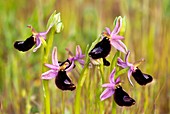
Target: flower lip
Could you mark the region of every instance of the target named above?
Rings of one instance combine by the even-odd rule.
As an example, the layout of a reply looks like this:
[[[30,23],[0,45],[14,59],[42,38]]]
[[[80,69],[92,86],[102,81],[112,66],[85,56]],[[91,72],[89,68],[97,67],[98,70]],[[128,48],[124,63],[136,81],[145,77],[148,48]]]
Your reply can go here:
[[[138,61],[133,64],[128,62],[128,58],[130,53],[130,51],[128,51],[125,57],[125,62],[120,58],[118,58],[118,63],[117,61],[119,67],[125,68],[129,67],[128,74],[128,79],[131,85],[133,86],[133,84],[130,78],[131,76],[132,75],[137,82],[138,84],[142,85],[146,85],[146,84],[151,82],[153,79],[150,75],[142,73],[138,67],[143,61],[144,63],[144,58],[143,58],[139,61]]]
[[[36,42],[35,43],[35,38],[32,36],[34,35],[31,36],[24,41],[17,41],[14,43],[14,47],[20,51],[24,51],[23,52],[27,51],[32,48],[35,44]]]
[[[101,41],[97,43],[94,47],[89,53],[88,55],[93,59],[98,59],[102,58],[103,60],[103,62],[105,66],[109,66],[110,65],[109,61],[108,61],[105,59],[109,54],[111,50],[111,47],[109,39],[106,37],[104,37]]]
[[[89,52],[89,56],[93,58],[94,59],[105,58],[110,52],[111,48],[110,41],[106,38],[108,37],[105,37],[101,40],[103,41],[98,42],[93,49]]]
[[[138,84],[143,85],[145,85],[151,82],[152,82],[153,79],[150,75],[142,73],[140,69],[138,68],[134,71],[136,72],[132,72],[132,75]]]
[[[110,66],[110,62],[108,61],[104,58],[103,57],[103,62],[105,66]]]
[[[62,90],[71,90],[72,91],[76,89],[76,86],[72,83],[71,79],[67,76],[66,71],[60,71],[59,70],[58,75],[55,79],[55,83],[58,88]]]
[[[131,106],[135,104],[135,100],[128,95],[122,88],[120,85],[118,85],[115,90],[114,97],[115,102],[120,106]]]

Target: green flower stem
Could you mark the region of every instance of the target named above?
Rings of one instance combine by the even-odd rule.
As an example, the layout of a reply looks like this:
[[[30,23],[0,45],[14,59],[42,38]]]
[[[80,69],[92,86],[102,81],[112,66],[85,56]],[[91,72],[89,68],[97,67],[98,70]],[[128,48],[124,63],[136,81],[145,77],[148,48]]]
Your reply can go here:
[[[43,58],[42,71],[42,72],[46,72],[46,67],[44,65],[45,63],[49,63],[48,62],[49,53],[53,43],[54,33],[55,32],[54,29],[51,29],[50,34],[49,32],[49,37],[47,43],[47,44],[44,48]],[[43,87],[44,97],[44,104],[45,114],[50,114],[50,93],[48,85],[48,82],[50,81],[46,80],[42,80]]]
[[[65,94],[66,93],[62,92],[62,114],[65,114]]]
[[[92,50],[92,49],[95,45],[100,39],[100,37],[98,37],[92,44],[89,49],[89,45],[87,45],[86,52],[86,56],[85,65],[82,71],[81,72],[79,80],[77,86],[76,91],[76,95],[74,108],[75,114],[80,114],[80,101],[81,103],[80,97],[81,93],[81,89],[87,76],[88,75],[84,75],[84,74],[86,70],[87,68],[88,70],[90,59],[88,55],[89,51]]]
[[[125,68],[121,70],[120,69],[117,73],[116,71],[115,78],[114,79],[118,78],[119,76],[127,72],[128,72],[129,68],[128,66],[127,68]]]
[[[87,56],[86,60],[85,64],[86,63],[80,75],[80,79],[79,79],[76,91],[75,105],[75,114],[80,114],[80,101],[81,103],[80,97],[81,93],[81,89],[87,76],[88,75],[84,75],[84,74],[86,70],[87,69],[88,69],[90,59],[89,61],[89,56],[88,58]]]
[[[111,63],[110,72],[112,72],[112,71],[117,65],[117,59],[120,55],[120,51],[117,51],[114,56]],[[112,102],[112,114],[116,114],[116,103],[114,102]],[[118,67],[115,69],[118,70]],[[115,79],[116,79],[116,78],[115,77]]]
[[[50,114],[50,94],[48,84],[48,80],[43,80],[43,86],[44,98],[44,102],[45,114]]]
[[[112,114],[116,114],[116,104],[113,100],[112,103]],[[113,97],[112,97],[113,99],[115,98]]]
[[[101,87],[102,83],[103,85],[104,79],[104,63],[100,62],[103,64],[100,64],[100,71],[101,77],[99,82]],[[104,114],[104,110],[105,112],[104,107],[104,102],[102,102],[100,101],[100,97],[98,97],[98,101],[96,102],[99,102],[99,106],[100,112],[102,114]],[[103,89],[104,88],[100,87],[96,89],[99,89],[97,91],[101,92],[99,93],[101,94],[103,90]]]
[[[117,51],[114,56],[111,63],[110,71],[111,73],[115,66],[116,68],[117,65],[117,58],[120,57],[120,51]]]

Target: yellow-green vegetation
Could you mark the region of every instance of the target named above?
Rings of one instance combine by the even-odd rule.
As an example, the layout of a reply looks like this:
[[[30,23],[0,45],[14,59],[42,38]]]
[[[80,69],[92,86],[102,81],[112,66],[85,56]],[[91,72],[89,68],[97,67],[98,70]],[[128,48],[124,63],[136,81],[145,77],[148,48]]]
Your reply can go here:
[[[110,67],[101,66],[83,70],[77,63],[76,67],[69,75],[74,83],[80,87],[73,91],[62,91],[55,86],[54,80],[50,80],[48,83],[49,85],[51,109],[51,114],[72,114],[76,113],[85,114],[122,114],[120,113],[127,114],[168,114],[170,109],[170,90],[170,61],[169,57],[170,51],[170,12],[170,0],[87,0],[1,0],[0,3],[0,55],[0,114],[34,114],[36,113],[45,114],[44,109],[43,89],[41,77],[43,58],[43,46],[34,54],[31,49],[27,52],[20,52],[13,47],[14,42],[17,40],[24,40],[31,36],[31,30],[25,26],[32,25],[38,32],[45,31],[47,28],[46,24],[50,15],[56,10],[56,11],[61,13],[61,19],[64,25],[63,31],[59,34],[55,34],[52,45],[57,46],[58,52],[58,59],[64,61],[68,55],[64,48],[68,48],[74,53],[76,45],[80,45],[84,53],[87,52],[86,47],[98,38],[105,27],[113,28],[113,22],[116,16],[126,17],[127,25],[126,31],[124,35],[125,39],[123,41],[131,52],[131,55],[128,60],[132,62],[145,58],[145,62],[139,66],[142,71],[152,75],[154,79],[152,83],[147,85],[144,87],[139,85],[132,79],[134,87],[131,86],[127,78],[127,72],[120,77],[123,81],[122,86],[136,101],[136,104],[127,108],[116,105],[112,97],[103,101],[100,101],[100,95],[104,89],[100,86],[104,83],[107,83],[111,71]],[[116,51],[112,47],[111,54],[106,58],[111,62]],[[48,63],[51,63],[51,53],[49,56]],[[80,91],[79,95],[75,94]],[[120,55],[124,58],[124,54]],[[52,51],[51,47],[50,54]]]

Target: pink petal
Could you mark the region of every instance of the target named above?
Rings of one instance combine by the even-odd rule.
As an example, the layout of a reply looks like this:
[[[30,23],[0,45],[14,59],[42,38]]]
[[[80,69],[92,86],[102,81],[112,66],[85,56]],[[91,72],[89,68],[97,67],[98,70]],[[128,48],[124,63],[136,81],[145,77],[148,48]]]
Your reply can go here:
[[[126,63],[119,57],[117,61],[117,65],[123,68],[124,68],[128,67]]]
[[[103,84],[102,87],[108,88],[112,89],[110,88],[115,89],[115,84],[107,83],[105,84]]]
[[[36,40],[36,46],[33,50],[33,52],[36,52],[39,47],[40,49],[41,43],[41,41],[39,37],[37,37]]]
[[[110,82],[110,83],[115,84],[114,78],[116,70],[116,68],[114,68],[111,73],[109,78]]]
[[[117,78],[115,83],[117,84],[120,83],[120,77]]]
[[[130,51],[127,51],[127,53],[125,57],[125,61],[127,65],[127,66],[131,67],[132,71],[134,70],[135,66],[131,63],[128,62],[129,54],[130,56]]]
[[[46,30],[48,31],[42,32],[40,32],[39,35],[45,37],[47,33],[48,33],[52,26],[48,26],[50,27]]]
[[[132,76],[132,71],[130,69],[128,72],[128,79],[131,85],[134,86],[130,78],[131,74]]]
[[[118,16],[116,23],[116,25],[114,29],[111,34],[111,36],[115,34],[116,35],[119,33],[122,26],[122,18],[121,17],[119,18]],[[119,21],[120,21],[120,22],[119,23]]]
[[[81,59],[78,59],[78,61],[82,66],[83,67],[84,67],[85,61]]]
[[[101,95],[100,96],[101,101],[102,101],[110,97],[114,94],[114,89],[107,89],[109,88],[105,89]]]
[[[126,49],[127,49],[123,42],[119,40],[112,40],[112,38],[110,42],[112,46],[113,46],[118,50],[126,54]]]
[[[110,35],[111,33],[110,29],[107,27],[105,29],[108,34]]]
[[[43,73],[42,75],[42,79],[44,79],[48,80],[53,78],[57,76],[58,72],[57,72],[53,70],[49,70],[49,71]]]
[[[128,50],[125,44],[120,40],[118,40],[119,44],[125,49],[125,54],[126,54]]]
[[[45,66],[53,70],[59,70],[60,68],[61,67],[50,64],[45,64]]]
[[[124,39],[124,37],[119,35],[113,35],[110,37],[114,40],[120,40]]]
[[[76,48],[76,56],[78,57],[82,55],[82,51],[79,45],[77,45]]]
[[[58,62],[57,53],[57,47],[55,47],[53,48],[52,57],[52,61],[53,65],[58,66],[59,66]]]
[[[130,54],[130,51],[128,51],[125,57],[125,62],[128,63],[128,59]]]

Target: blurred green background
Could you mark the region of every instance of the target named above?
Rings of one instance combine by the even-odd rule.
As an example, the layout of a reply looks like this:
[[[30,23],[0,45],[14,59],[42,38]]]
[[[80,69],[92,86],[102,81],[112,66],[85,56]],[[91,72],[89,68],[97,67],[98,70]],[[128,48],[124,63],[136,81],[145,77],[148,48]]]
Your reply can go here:
[[[53,45],[58,46],[58,58],[63,61],[67,58],[67,54],[64,48],[68,48],[74,52],[75,46],[79,44],[84,52],[87,45],[92,43],[97,38],[98,38],[106,26],[112,29],[114,18],[120,15],[126,17],[127,23],[127,27],[124,41],[128,48],[131,52],[130,61],[134,62],[141,58],[145,58],[145,62],[139,66],[142,71],[150,74],[154,77],[154,82],[144,87],[140,86],[132,79],[136,87],[132,87],[127,80],[127,74],[121,79],[125,82],[122,85],[125,90],[136,100],[136,104],[130,108],[115,106],[117,114],[123,113],[126,114],[168,114],[170,107],[170,76],[170,61],[169,57],[170,51],[170,31],[170,0],[28,0],[1,0],[0,3],[0,56],[0,114],[28,114],[43,113],[43,96],[41,80],[42,48],[35,53],[31,50],[25,53],[20,52],[13,48],[13,43],[17,40],[24,40],[31,35],[31,30],[25,26],[31,25],[38,31],[45,31],[48,18],[54,11],[61,12],[61,16],[64,26],[64,30],[59,34],[55,35],[55,37]],[[102,102],[102,109],[99,105],[99,97],[101,93],[97,88],[101,88],[100,78],[98,68],[93,68],[88,71],[86,81],[82,88],[80,105],[81,103],[81,114],[99,114],[101,113],[110,114],[112,109],[111,103],[115,101],[111,98],[110,98]],[[68,91],[64,93],[55,86],[54,79],[49,82],[51,101],[51,113],[54,114],[61,113],[70,114],[74,114],[74,106],[76,90],[72,92]],[[77,68],[69,75],[72,79],[73,83],[77,84],[80,72],[81,69]],[[109,68],[105,68],[105,83],[108,83]],[[112,54],[107,58],[110,62],[116,50],[112,49]],[[49,59],[49,63],[51,63],[51,56]]]

